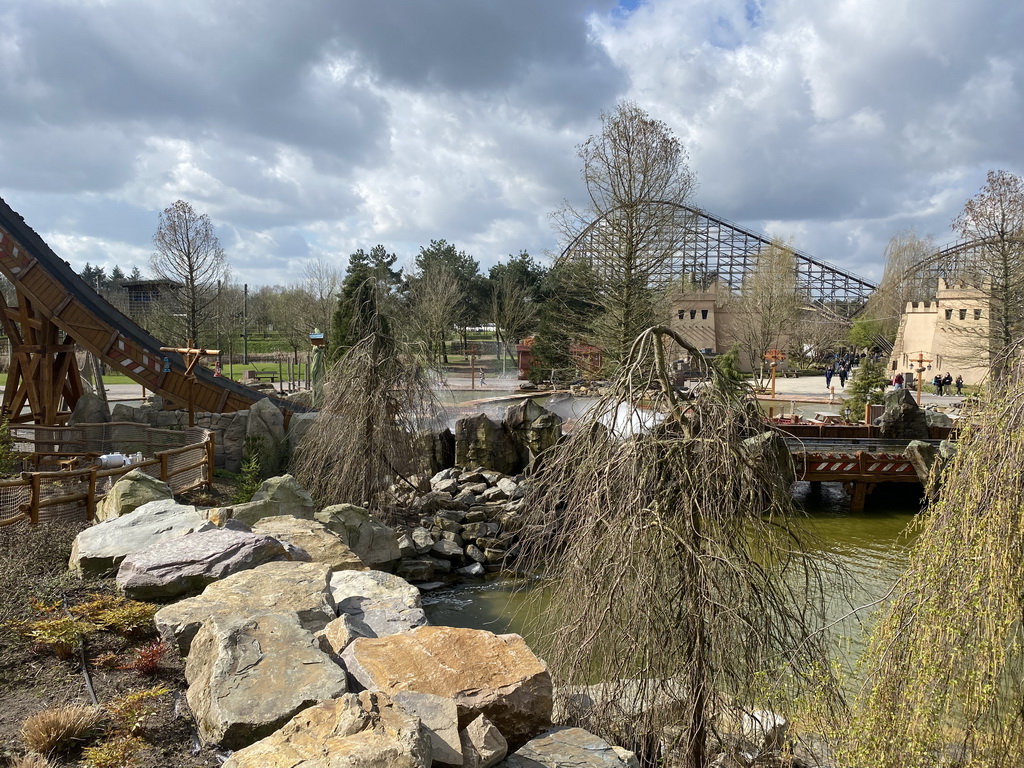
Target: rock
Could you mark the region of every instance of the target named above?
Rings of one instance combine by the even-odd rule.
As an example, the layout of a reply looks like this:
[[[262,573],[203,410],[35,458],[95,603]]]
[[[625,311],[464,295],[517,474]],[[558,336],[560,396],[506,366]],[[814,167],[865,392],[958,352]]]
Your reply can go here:
[[[464,576],[471,577],[475,577],[484,575],[485,569],[483,565],[479,562],[473,562],[471,565],[457,569],[457,573]]]
[[[199,591],[212,582],[271,561],[288,559],[285,548],[275,539],[269,536],[217,528],[212,530],[199,531],[168,540],[161,540],[150,546],[130,554],[121,562],[116,579],[117,584],[127,597],[138,600],[159,600]]]
[[[503,422],[515,437],[521,451],[520,455],[519,468],[531,466],[543,452],[555,445],[562,436],[562,418],[536,403],[533,399],[527,399],[506,408]]]
[[[925,410],[924,412],[927,424],[930,427],[936,427],[949,428],[953,426],[953,420],[946,414],[938,411],[930,410]]]
[[[454,478],[451,478],[431,483],[431,490],[438,493],[444,493],[453,494],[457,492],[459,485],[458,479]]]
[[[315,519],[331,530],[340,535],[350,549],[367,565],[372,568],[390,568],[400,557],[396,532],[369,514],[365,509],[351,504],[340,504],[325,508],[315,514]]]
[[[777,431],[766,431],[742,441],[742,445],[750,457],[753,465],[759,467],[767,469],[769,474],[787,493],[796,479],[796,474],[791,452],[782,434]]]
[[[502,501],[506,500],[508,497],[504,490],[498,486],[490,487],[489,489],[480,495],[480,500],[485,503],[491,502]]]
[[[162,500],[173,499],[173,494],[169,485],[138,469],[134,469],[123,475],[97,504],[95,516],[97,521],[101,522],[128,514],[148,502]]]
[[[271,734],[301,710],[319,702],[339,696],[347,691],[346,672],[323,651],[312,633],[301,625],[295,615],[268,613],[251,617],[214,618],[204,623],[192,642],[185,668],[188,683],[187,700],[202,738],[230,749],[239,749]]]
[[[520,498],[523,494],[520,484],[508,477],[499,479],[495,486],[503,492],[508,499],[513,499]]]
[[[482,713],[495,725],[513,748],[520,746],[550,724],[552,701],[551,679],[545,664],[534,655],[518,635],[496,635],[485,631],[459,628],[423,626],[406,633],[375,639],[356,639],[343,653],[344,662],[351,675],[365,688],[390,694],[404,690],[450,697],[458,706],[460,720],[464,721]]]
[[[335,603],[330,590],[330,568],[323,563],[272,562],[230,576],[207,586],[202,594],[162,608],[155,616],[157,629],[165,640],[176,643],[181,653],[187,655],[193,639],[205,621],[220,617],[242,619],[265,612],[294,613],[302,627],[314,632],[322,629],[337,616]]]
[[[921,483],[927,488],[932,467],[936,459],[937,452],[933,444],[920,440],[911,440],[904,452],[904,456],[910,460]]]
[[[556,727],[531,740],[506,758],[504,765],[508,768],[560,768],[565,765],[577,768],[628,768],[629,764],[619,756],[614,747],[598,737],[580,728]]]
[[[464,558],[461,544],[451,541],[442,539],[434,543],[432,549],[432,553],[442,558],[453,561],[462,562]]]
[[[414,557],[418,553],[416,545],[412,537],[409,533],[403,533],[398,536],[397,542],[400,556],[402,559]]]
[[[262,483],[250,502],[233,506],[232,517],[248,524],[253,525],[263,518],[289,515],[296,518],[310,520],[314,518],[316,507],[309,493],[289,474],[270,478]]]
[[[85,529],[75,538],[69,562],[70,569],[82,575],[98,576],[112,570],[128,555],[148,547],[158,541],[182,536],[192,532],[214,529],[214,525],[208,521],[192,506],[181,505],[169,499],[145,503],[130,513]]]
[[[292,413],[290,418],[286,435],[289,449],[289,454],[293,456],[296,454],[296,449],[303,439],[314,425],[319,413]]]
[[[906,389],[888,391],[884,395],[884,401],[885,409],[879,421],[879,437],[886,439],[927,440],[929,436],[927,419],[922,411],[918,406],[911,391]]]
[[[338,698],[320,703],[301,712],[274,734],[231,755],[222,768],[396,768],[429,768],[432,762],[430,740],[420,727],[420,721],[393,704],[384,696],[364,692],[358,695],[346,694]]]
[[[485,716],[481,714],[469,722],[460,733],[461,746],[463,757],[463,768],[490,768],[503,760],[507,753],[507,742],[500,732]]]
[[[349,548],[340,536],[315,520],[301,519],[289,515],[262,518],[253,525],[253,532],[267,535],[300,548],[307,553],[311,561],[325,563],[335,571],[346,570],[362,570],[367,567]]]
[[[482,537],[494,537],[499,533],[500,529],[496,523],[486,522],[478,522],[476,523],[470,523],[463,526],[462,535],[464,539],[471,540],[476,540]]]
[[[411,582],[427,582],[432,580],[434,576],[435,567],[432,561],[421,559],[403,559],[396,569],[396,575]]]
[[[67,421],[69,427],[79,424],[94,424],[109,423],[111,419],[108,403],[95,393],[90,392],[80,395]]]
[[[275,474],[281,470],[287,453],[283,412],[268,398],[259,399],[249,408],[246,435],[246,448],[259,456],[261,470],[265,474]]]
[[[356,638],[365,636],[360,631],[352,617],[343,614],[329,623],[319,632],[314,633],[320,644],[321,650],[339,657],[343,650]]]
[[[522,466],[520,448],[512,432],[503,425],[493,421],[484,414],[460,418],[456,423],[455,439],[456,445],[456,465],[479,465],[506,474],[515,474]]]
[[[453,467],[455,460],[455,439],[450,429],[446,428],[437,432],[424,431],[417,435],[415,443],[416,453],[420,458],[419,465],[422,471],[432,474]]]
[[[758,755],[763,755],[781,750],[786,744],[789,728],[788,721],[782,715],[766,710],[756,710],[742,714],[740,722],[740,729],[742,737],[748,740],[755,746]]]
[[[355,632],[364,637],[380,637],[408,631],[426,623],[419,590],[398,576],[379,571],[344,571],[331,575],[330,588],[339,613],[347,615],[351,620]]]
[[[458,467],[453,466],[451,467],[442,469],[434,474],[429,478],[431,488],[436,484],[453,479],[458,479],[462,476],[463,470]]]
[[[464,763],[458,721],[458,709],[454,701],[448,698],[431,694],[402,690],[394,693],[392,699],[395,705],[420,720],[422,727],[430,738],[433,761],[461,767]]]

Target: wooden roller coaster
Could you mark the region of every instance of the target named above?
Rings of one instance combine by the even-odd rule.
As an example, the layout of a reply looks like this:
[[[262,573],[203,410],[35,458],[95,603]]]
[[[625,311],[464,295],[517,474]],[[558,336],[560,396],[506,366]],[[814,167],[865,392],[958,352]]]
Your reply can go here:
[[[3,305],[0,322],[10,342],[11,361],[2,402],[3,415],[12,423],[63,424],[84,392],[75,356],[75,344],[163,398],[168,408],[184,408],[191,395],[195,410],[217,413],[248,409],[254,402],[268,396],[199,367],[188,377],[188,365],[180,353],[160,351],[163,344],[103,299],[62,260],[48,246],[5,201],[0,198],[0,271],[15,287],[16,303]],[[271,400],[285,411],[302,411],[306,408],[271,396]]]

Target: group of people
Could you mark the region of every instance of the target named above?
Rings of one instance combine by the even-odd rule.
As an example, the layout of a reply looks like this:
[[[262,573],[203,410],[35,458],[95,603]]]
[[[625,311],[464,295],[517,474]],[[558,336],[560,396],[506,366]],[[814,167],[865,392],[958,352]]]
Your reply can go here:
[[[847,360],[838,360],[835,364],[829,363],[826,367],[824,373],[826,384],[826,389],[830,389],[832,380],[834,376],[839,378],[841,388],[845,388],[845,384],[850,375],[850,362]]]
[[[959,397],[962,393],[963,381],[961,374],[954,380],[950,373],[947,372],[943,375],[938,373],[933,377],[932,384],[935,388],[935,393],[940,396],[953,394],[949,389],[955,385],[956,390],[955,394]],[[903,389],[905,380],[902,373],[897,372],[892,379],[892,384],[895,389]]]
[[[933,378],[932,383],[935,388],[936,394],[940,396],[954,394],[950,391],[950,387],[955,385],[956,389],[956,395],[961,395],[963,384],[962,376],[958,375],[954,381],[950,373],[946,371],[945,375],[936,374]]]

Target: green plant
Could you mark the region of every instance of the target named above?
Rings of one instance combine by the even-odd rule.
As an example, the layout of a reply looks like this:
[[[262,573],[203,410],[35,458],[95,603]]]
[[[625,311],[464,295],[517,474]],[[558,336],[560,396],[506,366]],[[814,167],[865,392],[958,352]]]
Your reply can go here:
[[[65,660],[71,658],[76,652],[82,639],[99,628],[95,623],[68,615],[54,618],[47,618],[25,623],[23,632],[36,646],[51,651],[58,659]]]
[[[92,735],[103,718],[103,711],[100,707],[79,705],[66,705],[40,711],[26,719],[22,727],[22,738],[28,750],[43,755],[50,755],[67,749],[75,742],[81,741]]]
[[[236,504],[243,504],[249,502],[262,483],[263,477],[261,462],[261,448],[263,441],[259,438],[247,438],[244,451],[237,487],[231,501]]]
[[[0,477],[6,477],[12,474],[18,461],[18,459],[14,452],[14,440],[10,430],[9,423],[5,417],[0,423]]]
[[[157,713],[157,699],[170,692],[169,688],[159,685],[151,688],[134,691],[117,698],[108,703],[105,707],[112,719],[114,731],[129,734],[138,734],[148,718]]]
[[[131,637],[151,635],[155,632],[154,617],[158,607],[151,604],[132,600],[116,595],[93,594],[88,602],[79,604],[71,608],[72,613],[97,624],[100,628]]]
[[[139,752],[146,746],[144,741],[137,736],[122,734],[118,734],[92,747],[86,747],[83,751],[83,764],[89,768],[131,768],[137,764],[136,759]]]
[[[849,421],[859,422],[864,418],[865,408],[868,403],[879,404],[884,401],[884,392],[889,382],[883,362],[872,362],[869,358],[865,358],[846,388],[846,398],[841,410],[843,417]]]

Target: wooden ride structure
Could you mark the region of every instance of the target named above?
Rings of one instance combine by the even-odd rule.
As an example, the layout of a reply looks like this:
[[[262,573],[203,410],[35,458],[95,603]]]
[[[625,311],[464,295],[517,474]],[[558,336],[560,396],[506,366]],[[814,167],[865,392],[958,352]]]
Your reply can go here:
[[[14,286],[15,302],[3,307],[2,324],[11,345],[11,364],[2,402],[3,414],[11,423],[64,424],[83,392],[75,355],[75,344],[163,398],[167,408],[184,408],[192,397],[195,411],[220,413],[246,409],[266,395],[198,367],[191,368],[180,352],[163,352],[159,341],[103,299],[48,247],[46,243],[0,198],[0,271]],[[271,396],[271,400],[286,412],[307,410],[302,406]]]
[[[798,480],[813,482],[837,482],[843,484],[850,498],[851,511],[858,514],[864,510],[867,497],[882,483],[922,483],[912,462],[902,451],[890,447],[872,446],[861,448],[855,445],[843,446],[831,442],[827,445],[815,446],[813,442],[790,445]]]

